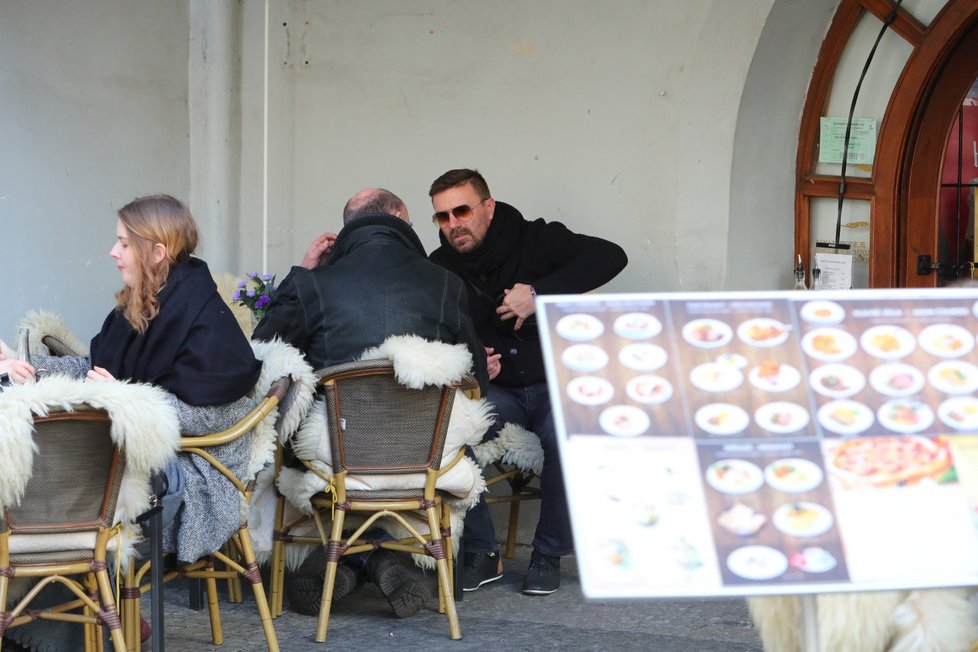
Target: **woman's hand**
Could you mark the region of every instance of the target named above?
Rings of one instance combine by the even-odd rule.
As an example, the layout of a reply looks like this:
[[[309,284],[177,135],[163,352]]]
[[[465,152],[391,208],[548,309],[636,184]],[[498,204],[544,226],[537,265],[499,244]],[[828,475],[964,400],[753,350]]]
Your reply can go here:
[[[102,367],[94,366],[87,374],[87,379],[98,382],[106,382],[115,381],[114,376],[108,371]]]
[[[9,347],[1,338],[0,341],[0,360],[16,360],[17,356],[16,352]]]
[[[31,364],[25,361],[7,358],[0,361],[0,376],[7,375],[12,382],[19,383],[23,383],[30,379],[35,377],[35,370]]]

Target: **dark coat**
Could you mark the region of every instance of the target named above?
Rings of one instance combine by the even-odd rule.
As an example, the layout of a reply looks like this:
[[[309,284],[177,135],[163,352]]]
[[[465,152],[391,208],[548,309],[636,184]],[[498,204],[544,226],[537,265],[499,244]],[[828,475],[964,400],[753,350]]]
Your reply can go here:
[[[538,295],[583,293],[601,286],[616,276],[627,265],[627,257],[621,247],[607,240],[572,232],[559,222],[547,222],[542,219],[527,221],[513,206],[497,201],[494,215],[483,242],[473,250],[462,253],[455,250],[441,233],[442,245],[431,254],[431,260],[458,275],[466,281],[473,324],[482,343],[501,355],[501,372],[492,382],[503,386],[522,387],[546,381],[536,320],[531,316],[517,332],[513,330],[516,319],[501,320],[495,311],[504,297],[504,291],[519,283],[531,285]]]
[[[108,315],[99,333],[91,340],[91,364],[106,368],[117,379],[150,383],[169,391],[186,403],[196,406],[210,406],[227,404],[242,398],[253,388],[259,376],[261,365],[225,302],[221,298],[205,262],[196,258],[190,258],[173,265],[163,289],[158,294],[159,312],[142,334],[136,332],[117,308]]]
[[[413,334],[434,341],[466,344],[473,356],[476,376],[484,390],[487,384],[486,355],[476,336],[469,317],[465,287],[460,279],[427,260],[423,246],[411,227],[399,219],[388,215],[360,217],[341,230],[327,263],[313,270],[294,267],[280,285],[262,320],[253,332],[253,338],[267,340],[276,336],[304,352],[308,362],[316,369],[357,359],[365,349],[381,344],[388,336]]]

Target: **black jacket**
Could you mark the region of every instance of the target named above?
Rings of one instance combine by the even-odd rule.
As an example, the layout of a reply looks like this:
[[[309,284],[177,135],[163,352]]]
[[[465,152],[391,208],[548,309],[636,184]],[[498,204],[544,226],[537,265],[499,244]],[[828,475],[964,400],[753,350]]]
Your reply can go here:
[[[494,215],[483,242],[472,251],[461,253],[455,250],[441,233],[441,246],[432,253],[429,259],[464,278],[469,290],[469,304],[475,329],[483,344],[501,354],[501,371],[493,383],[518,388],[546,381],[536,321],[532,316],[518,331],[512,330],[516,319],[500,320],[495,311],[500,304],[506,290],[519,283],[532,285],[537,294],[572,294],[590,291],[613,279],[627,265],[627,258],[621,247],[607,240],[574,233],[558,222],[528,221],[513,206],[497,201]]]
[[[469,316],[464,285],[460,279],[426,259],[423,246],[412,228],[400,219],[387,215],[360,217],[341,231],[327,262],[314,270],[294,267],[280,285],[262,320],[253,333],[253,339],[268,340],[275,336],[303,351],[308,362],[316,369],[357,359],[365,349],[381,344],[388,336],[414,334],[429,340],[466,344],[473,355],[476,375],[484,391],[487,383],[486,355],[476,336]]]

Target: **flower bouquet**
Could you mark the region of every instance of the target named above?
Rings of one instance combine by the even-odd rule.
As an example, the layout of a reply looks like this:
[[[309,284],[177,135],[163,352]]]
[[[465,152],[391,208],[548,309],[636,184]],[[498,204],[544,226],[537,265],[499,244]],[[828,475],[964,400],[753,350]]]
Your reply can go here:
[[[243,280],[238,284],[238,288],[231,297],[233,301],[250,309],[256,321],[260,321],[264,317],[265,310],[271,301],[276,290],[275,281],[275,276],[267,274],[260,275],[256,272],[250,272],[247,280]],[[248,289],[249,282],[254,286]]]

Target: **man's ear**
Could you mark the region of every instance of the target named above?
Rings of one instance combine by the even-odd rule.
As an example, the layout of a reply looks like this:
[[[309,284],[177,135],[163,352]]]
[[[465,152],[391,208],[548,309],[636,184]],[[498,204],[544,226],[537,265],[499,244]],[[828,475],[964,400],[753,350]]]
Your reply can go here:
[[[486,206],[488,210],[488,215],[490,222],[492,218],[493,218],[496,204],[494,198],[490,197],[486,199]]]
[[[152,259],[155,264],[159,264],[163,262],[166,258],[167,254],[167,249],[165,245],[161,243],[157,243],[153,245],[152,254]]]

